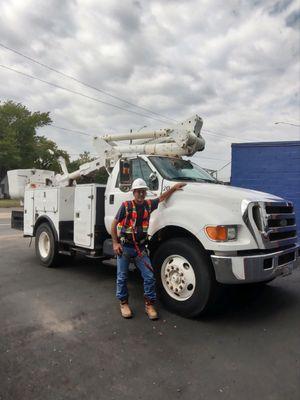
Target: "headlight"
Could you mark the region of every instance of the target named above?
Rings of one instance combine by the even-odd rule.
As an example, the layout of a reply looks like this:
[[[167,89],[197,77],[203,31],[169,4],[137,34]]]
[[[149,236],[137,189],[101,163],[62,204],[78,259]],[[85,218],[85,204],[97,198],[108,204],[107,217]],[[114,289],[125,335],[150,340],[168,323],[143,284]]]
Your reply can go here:
[[[235,240],[237,237],[237,226],[235,225],[227,226],[221,225],[223,226],[207,226],[205,227],[205,231],[209,239],[216,241],[228,241]]]

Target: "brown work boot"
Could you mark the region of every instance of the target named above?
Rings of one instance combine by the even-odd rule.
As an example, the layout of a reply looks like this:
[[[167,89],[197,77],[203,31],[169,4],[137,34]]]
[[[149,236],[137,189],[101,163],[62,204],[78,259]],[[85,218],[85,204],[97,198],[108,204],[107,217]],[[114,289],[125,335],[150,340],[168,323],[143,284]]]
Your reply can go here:
[[[130,308],[127,300],[120,302],[120,308],[121,314],[123,318],[128,318],[126,319],[132,318],[132,312]]]
[[[148,316],[150,320],[157,320],[159,317],[157,312],[154,306],[153,302],[145,300],[145,311]]]

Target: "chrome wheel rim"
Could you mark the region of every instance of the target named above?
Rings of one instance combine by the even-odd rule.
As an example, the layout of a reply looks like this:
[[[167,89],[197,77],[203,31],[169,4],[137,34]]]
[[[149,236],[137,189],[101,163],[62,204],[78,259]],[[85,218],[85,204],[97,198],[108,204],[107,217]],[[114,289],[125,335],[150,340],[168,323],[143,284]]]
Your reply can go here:
[[[47,232],[43,231],[40,235],[38,244],[39,252],[42,258],[46,258],[49,256],[50,252],[50,248],[51,244],[50,242],[50,238]]]
[[[184,301],[189,299],[193,294],[195,290],[196,283],[196,279],[195,275],[194,270],[191,264],[187,259],[182,256],[178,255],[171,255],[166,258],[162,265],[161,272],[161,280],[164,288],[170,297],[178,301]]]

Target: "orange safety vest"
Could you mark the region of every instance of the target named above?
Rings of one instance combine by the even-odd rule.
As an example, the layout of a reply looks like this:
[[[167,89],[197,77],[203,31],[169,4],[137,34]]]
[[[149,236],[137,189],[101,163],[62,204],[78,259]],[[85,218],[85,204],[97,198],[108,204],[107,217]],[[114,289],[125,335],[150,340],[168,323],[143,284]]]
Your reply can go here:
[[[136,224],[137,220],[137,213],[136,206],[134,201],[125,201],[124,204],[126,213],[124,219],[119,222],[117,226],[117,233],[120,238],[132,240],[135,244],[135,236],[137,232]],[[142,220],[142,227],[143,235],[142,240],[146,239],[149,225],[151,210],[151,200],[145,200],[143,205],[144,209]]]

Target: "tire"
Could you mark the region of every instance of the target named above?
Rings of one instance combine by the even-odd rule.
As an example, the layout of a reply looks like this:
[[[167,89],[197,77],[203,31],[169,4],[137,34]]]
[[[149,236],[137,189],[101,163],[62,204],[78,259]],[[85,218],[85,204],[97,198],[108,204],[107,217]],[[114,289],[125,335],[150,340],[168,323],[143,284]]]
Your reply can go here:
[[[58,245],[56,241],[52,230],[48,223],[43,223],[37,228],[35,242],[35,247],[36,255],[40,262],[40,264],[46,267],[55,267],[59,265],[60,257],[58,253]]]
[[[194,317],[206,313],[211,310],[216,301],[218,288],[210,258],[200,246],[199,244],[192,240],[183,237],[168,240],[159,247],[155,253],[153,259],[153,265],[156,272],[156,276],[158,291],[161,300],[167,308],[176,313],[188,317]]]

